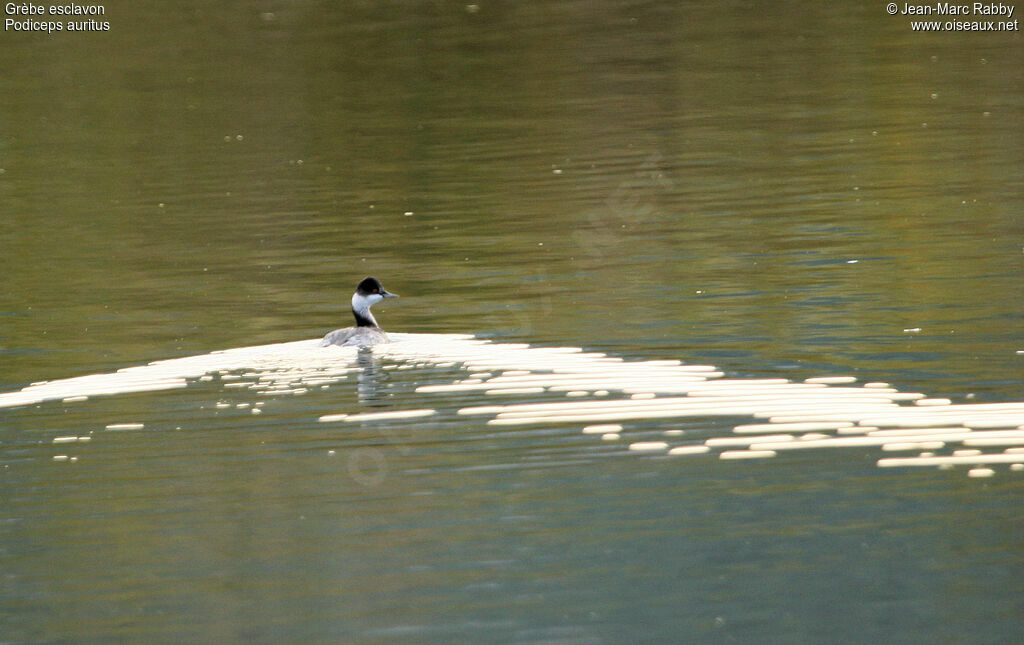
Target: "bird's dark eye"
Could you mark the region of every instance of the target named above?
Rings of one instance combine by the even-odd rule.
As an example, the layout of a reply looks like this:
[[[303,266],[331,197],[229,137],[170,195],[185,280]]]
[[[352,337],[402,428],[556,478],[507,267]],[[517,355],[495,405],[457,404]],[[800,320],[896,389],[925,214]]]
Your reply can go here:
[[[372,292],[372,293],[377,294],[379,293],[379,290],[376,288],[374,288]]]

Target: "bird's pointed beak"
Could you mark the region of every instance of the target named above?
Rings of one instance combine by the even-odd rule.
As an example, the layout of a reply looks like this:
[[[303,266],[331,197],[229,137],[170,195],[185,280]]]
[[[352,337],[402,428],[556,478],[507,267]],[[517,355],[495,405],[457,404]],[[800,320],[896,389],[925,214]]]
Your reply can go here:
[[[382,290],[380,294],[383,298],[397,298],[400,297],[396,294]]]

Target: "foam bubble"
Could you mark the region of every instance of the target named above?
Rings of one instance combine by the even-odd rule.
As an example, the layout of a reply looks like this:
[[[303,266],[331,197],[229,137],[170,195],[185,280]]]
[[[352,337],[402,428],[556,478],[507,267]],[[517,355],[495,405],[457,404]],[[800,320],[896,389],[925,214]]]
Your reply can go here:
[[[805,379],[804,383],[813,384],[843,384],[856,382],[856,377],[852,376],[823,376],[821,377],[816,377]]]
[[[375,421],[427,417],[436,414],[436,410],[430,409],[414,409],[410,410],[404,410],[380,412],[371,412],[348,415],[340,420],[345,422],[352,422]]]
[[[691,445],[687,446],[680,446],[672,448],[668,452],[669,455],[693,455],[702,454],[710,452],[710,447],[703,445]]]
[[[724,451],[720,453],[719,458],[725,460],[758,459],[775,457],[777,453],[775,451],[766,449],[759,449],[757,450],[746,450]]]
[[[126,431],[143,429],[145,427],[143,423],[120,423],[116,424],[109,424],[104,428],[109,431]]]
[[[582,432],[585,434],[593,434],[616,433],[621,432],[622,426],[618,424],[601,424],[597,425],[590,425],[582,428]]]
[[[634,451],[655,451],[666,450],[669,445],[665,442],[657,441],[650,441],[646,442],[634,442],[629,445],[629,450]]]

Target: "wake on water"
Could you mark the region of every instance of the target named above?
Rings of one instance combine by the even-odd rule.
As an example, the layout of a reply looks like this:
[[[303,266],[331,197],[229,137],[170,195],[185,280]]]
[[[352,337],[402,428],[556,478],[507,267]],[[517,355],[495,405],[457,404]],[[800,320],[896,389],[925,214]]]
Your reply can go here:
[[[731,434],[695,441],[682,438],[682,431],[666,431],[664,441],[630,442],[629,451],[673,456],[710,454],[722,459],[768,458],[792,450],[869,447],[900,456],[878,457],[877,466],[968,466],[970,477],[992,476],[990,465],[1007,464],[1012,471],[1024,471],[1024,402],[965,404],[897,390],[885,383],[859,383],[851,376],[823,376],[799,382],[780,378],[750,379],[727,378],[722,371],[711,365],[688,365],[676,360],[631,361],[575,347],[535,347],[524,344],[498,343],[458,334],[393,334],[392,343],[361,350],[353,347],[319,347],[319,339],[231,349],[195,356],[157,361],[112,372],[34,383],[15,392],[0,393],[0,409],[37,405],[50,401],[72,403],[93,397],[185,388],[192,383],[219,379],[270,395],[301,395],[315,388],[344,380],[363,369],[360,358],[366,352],[401,369],[460,367],[468,377],[417,387],[416,392],[450,397],[455,393],[479,393],[507,397],[546,395],[564,396],[564,400],[460,407],[456,414],[486,418],[489,425],[512,426],[551,424],[579,425],[581,432],[606,440],[620,439],[624,424],[646,420],[736,416],[750,422],[733,426]],[[437,409],[421,408],[320,416],[319,422],[370,423],[382,420],[433,416]]]

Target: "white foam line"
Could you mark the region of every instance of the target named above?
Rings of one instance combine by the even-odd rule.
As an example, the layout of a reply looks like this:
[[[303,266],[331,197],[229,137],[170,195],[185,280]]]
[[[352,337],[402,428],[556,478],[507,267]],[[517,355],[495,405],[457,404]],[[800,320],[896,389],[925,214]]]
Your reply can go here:
[[[255,364],[269,368],[277,364],[289,365],[313,355],[322,365],[337,362],[339,357],[333,353],[315,350],[319,341],[312,340],[233,349],[196,356],[156,361],[143,365],[123,368],[113,372],[50,381],[26,387],[19,391],[0,394],[0,407],[11,407],[53,400],[78,400],[82,397],[162,390],[186,387],[188,378],[199,378],[209,373],[224,372],[247,367]]]
[[[784,378],[752,378],[750,379],[724,379],[717,381],[708,381],[706,388],[712,389],[719,385],[727,386],[763,388],[776,386],[779,387],[806,387]]]
[[[913,415],[920,414],[925,414],[931,416],[940,416],[944,415],[951,416],[966,413],[974,414],[987,413],[999,413],[1024,414],[1024,402],[1008,402],[1003,403],[958,404],[949,406],[941,406],[937,409],[931,410],[919,410],[911,407],[903,408],[907,414]]]
[[[345,380],[346,376],[340,376],[338,377],[304,378],[300,379],[300,382],[307,387],[314,387],[322,385],[328,385],[337,383]]]
[[[994,476],[995,471],[989,468],[973,468],[968,471],[967,476],[973,478],[982,478]]]
[[[598,425],[592,425],[583,427],[581,431],[585,434],[594,434],[617,433],[621,432],[622,428],[621,424],[602,424]]]
[[[612,390],[637,389],[642,389],[646,391],[665,389],[666,390],[680,390],[689,391],[695,384],[704,383],[699,379],[695,378],[685,382],[674,378],[669,382],[659,379],[630,377],[620,378],[612,376],[593,377],[589,375],[578,379],[546,382],[555,390],[576,389],[596,389],[603,388]]]
[[[684,397],[664,398],[640,398],[562,402],[535,405],[528,408],[518,405],[508,406],[498,414],[502,418],[528,417],[576,413],[581,414],[602,413],[606,412],[646,410],[650,411],[669,410],[691,410],[720,409],[725,406],[698,402]]]
[[[942,441],[921,441],[919,442],[901,442],[885,443],[880,447],[883,451],[936,450],[943,448],[946,444]]]
[[[898,392],[891,395],[892,401],[914,401],[919,400],[925,397],[925,395],[921,393],[911,392]]]
[[[646,419],[669,418],[685,416],[677,411],[647,411],[645,412],[609,412],[603,413],[549,416],[540,416],[509,418],[496,418],[488,421],[487,425],[516,425],[572,423],[602,422],[607,421],[622,421],[634,419]]]
[[[691,455],[704,454],[710,452],[710,448],[704,445],[689,445],[685,446],[680,446],[672,448],[668,452],[669,455]]]
[[[886,383],[857,384],[853,376],[821,376],[797,382],[779,378],[727,379],[717,366],[683,364],[678,360],[632,361],[575,347],[537,348],[524,344],[496,343],[460,334],[392,334],[393,343],[372,348],[373,354],[394,360],[383,369],[414,369],[460,365],[472,378],[417,388],[422,393],[482,392],[491,395],[521,396],[546,391],[572,394],[575,400],[469,407],[457,411],[462,415],[490,415],[489,425],[555,423],[612,424],[632,419],[735,416],[769,420],[735,426],[736,436],[709,439],[706,446],[679,446],[680,454],[696,454],[711,447],[748,446],[750,450],[723,451],[723,459],[769,456],[780,450],[872,445],[886,450],[929,449],[942,443],[1017,446],[1024,442],[1019,434],[986,434],[983,428],[1024,427],[1024,402],[997,404],[960,404],[914,392],[899,392]],[[191,379],[220,375],[223,387],[260,388],[266,396],[303,393],[310,387],[328,387],[356,369],[357,349],[336,347],[318,348],[319,339],[242,348],[125,368],[112,373],[35,383],[17,392],[0,393],[0,407],[33,404],[48,400],[84,400],[91,396],[185,387]],[[321,421],[355,422],[432,416],[437,412],[427,409],[323,415]],[[589,398],[619,391],[634,398]],[[619,426],[602,428],[601,437],[618,435]],[[634,442],[634,446],[655,445],[666,451],[666,442]],[[591,424],[583,432],[599,434]]]
[[[824,397],[788,396],[737,395],[716,397],[689,397],[693,400],[707,404],[714,404],[718,402],[739,402],[757,404],[763,404],[763,411],[758,412],[758,418],[767,418],[772,423],[817,422],[839,421],[848,422],[855,422],[861,417],[884,415],[899,409],[898,404],[886,399],[863,399],[859,400],[839,398],[831,399]]]
[[[706,384],[694,384],[689,392],[692,397],[709,398],[754,397],[767,398],[783,396],[792,396],[802,398],[831,398],[828,393],[823,390],[808,389],[783,386],[750,387],[739,385],[733,387],[725,380],[714,382],[714,387],[705,387]],[[882,399],[884,394],[868,393],[871,398]]]
[[[803,414],[813,414],[817,412],[827,412],[826,406],[838,407],[840,411],[844,411],[848,408],[862,409],[866,412],[872,412],[865,406],[895,406],[896,402],[891,398],[880,396],[864,396],[860,397],[846,396],[831,397],[826,393],[816,393],[784,392],[772,393],[741,391],[727,392],[711,395],[691,391],[687,393],[691,398],[707,401],[712,401],[718,399],[773,402],[778,403],[787,402],[789,409],[793,409],[792,415]],[[883,410],[874,412],[880,414]]]
[[[765,396],[785,394],[815,397],[839,398],[848,396],[854,398],[878,398],[890,400],[912,398],[913,392],[897,392],[896,390],[816,385],[789,382],[760,384],[755,382],[726,379],[702,382],[695,383],[693,387],[694,395],[721,396],[728,396],[732,394],[758,394]]]
[[[145,427],[143,423],[120,423],[118,424],[109,424],[105,426],[105,429],[109,431],[126,431],[143,429]]]
[[[648,392],[681,393],[692,392],[694,383],[701,383],[697,379],[687,382],[683,382],[678,379],[674,379],[670,382],[666,382],[659,379],[618,379],[614,377],[603,377],[601,378],[585,378],[565,383],[553,383],[550,388],[554,391],[561,391],[573,389],[588,389],[592,390],[603,389],[624,391],[628,393],[640,391]]]
[[[344,421],[350,415],[342,413],[343,414],[324,415],[319,417],[318,420],[320,422],[333,422]]]
[[[480,343],[487,341],[482,341],[471,334],[404,334],[400,332],[388,333],[392,340],[397,341],[412,341],[421,340],[422,337],[428,336],[431,341],[470,341]],[[565,349],[577,349],[574,346]]]
[[[967,436],[971,438],[983,439],[988,438],[1010,438],[1024,436],[1021,430],[1017,429],[1013,429],[1011,430],[976,430],[968,433]]]
[[[701,389],[713,392],[717,390],[733,390],[742,389],[771,392],[780,390],[795,391],[820,392],[834,389],[838,391],[849,390],[859,392],[862,388],[831,388],[823,384],[810,384],[792,381],[782,378],[768,378],[758,379],[724,379],[707,381]]]
[[[754,392],[769,393],[783,391],[819,391],[825,387],[809,386],[793,383],[784,379],[712,379],[714,380],[693,381],[693,392],[705,393],[710,396],[720,393],[739,392]]]
[[[990,464],[1007,463],[1024,463],[1024,454],[1015,454],[997,453],[995,454],[985,454],[969,456],[944,456],[924,457],[890,458],[878,459],[877,466],[882,467],[929,466]]]
[[[467,415],[486,414],[496,414],[509,417],[530,416],[549,414],[585,412],[589,410],[632,409],[642,406],[643,401],[629,399],[615,399],[609,400],[580,402],[574,401],[564,401],[549,403],[513,404],[498,406],[474,406],[460,409],[459,414]]]
[[[488,425],[523,425],[543,423],[553,424],[564,423],[581,423],[622,421],[644,419],[680,418],[689,417],[712,416],[749,416],[752,412],[751,408],[729,407],[715,407],[675,408],[640,410],[616,410],[584,414],[538,415],[527,416],[499,417],[487,421]]]
[[[824,376],[822,377],[815,377],[806,379],[805,382],[815,384],[835,384],[856,382],[856,377],[852,376]]]
[[[865,437],[843,437],[839,438],[784,442],[769,442],[764,444],[752,443],[751,449],[756,450],[760,449],[783,450],[809,450],[827,448],[839,448],[865,446],[880,446],[888,442],[892,442],[893,439]]]
[[[972,427],[1009,427],[1018,425],[1024,422],[1024,409],[1019,408],[1021,404],[1012,404],[1016,407],[991,407],[987,404],[974,405],[966,404],[937,407],[911,407],[893,406],[881,414],[869,409],[860,410],[853,408],[837,411],[822,410],[819,414],[809,410],[793,414],[772,414],[769,418],[770,423],[783,423],[825,421],[848,421],[871,426],[906,427],[937,426],[948,426],[954,423],[959,423]]]
[[[623,386],[612,382],[590,384],[591,389],[600,389],[614,391],[619,390],[626,394],[645,393],[672,394],[688,394],[692,392],[692,386],[681,384],[650,383],[646,384],[635,384]]]
[[[794,441],[794,435],[788,434],[780,434],[776,435],[771,435],[752,437],[730,437],[710,438],[705,440],[704,444],[709,447],[714,447],[749,446],[754,443],[767,443],[779,441]]]
[[[436,414],[436,410],[430,409],[417,409],[415,410],[406,410],[382,412],[378,412],[360,413],[347,416],[341,420],[345,422],[350,422],[373,421],[399,419],[424,417]]]
[[[836,429],[838,435],[856,435],[858,434],[865,435],[870,432],[878,430],[878,428],[873,426],[847,426]]]
[[[947,398],[924,398],[915,401],[914,404],[918,406],[945,406],[952,405],[952,401]]]
[[[576,382],[582,380],[606,380],[615,379],[625,381],[635,380],[646,382],[683,381],[689,383],[702,383],[707,382],[706,376],[685,373],[661,374],[629,370],[599,368],[592,371],[575,370],[571,372],[543,373],[531,372],[526,375],[506,376],[504,375],[488,379],[489,383],[506,383],[542,381],[554,383],[563,382]]]
[[[1024,445],[1024,434],[1016,436],[996,437],[983,438],[981,437],[971,437],[964,439],[963,444],[969,446],[989,446]]]
[[[860,424],[884,427],[908,427],[947,426],[953,423],[958,423],[970,428],[1005,428],[1018,426],[1024,419],[1024,415],[1009,417],[964,413],[953,415],[916,415],[898,414],[883,416],[867,416],[858,420]]]
[[[753,424],[741,425],[735,427],[734,432],[742,434],[747,433],[778,432],[805,432],[827,430],[837,430],[844,427],[853,426],[852,422],[843,422],[817,422],[783,423]]]
[[[509,388],[489,389],[484,391],[484,394],[489,396],[498,395],[521,395],[536,394],[545,392],[545,387],[518,387],[516,388]]]
[[[520,423],[558,423],[572,421],[624,420],[634,418],[662,418],[696,416],[750,416],[756,414],[777,412],[781,409],[787,409],[791,402],[786,401],[757,399],[752,401],[715,398],[711,400],[686,397],[662,397],[664,398],[599,401],[569,402],[550,404],[534,404],[530,407],[520,406],[509,406],[497,411],[497,417],[488,422],[497,425],[514,425]],[[480,413],[479,409],[465,408],[459,412],[465,414]],[[487,408],[486,413],[494,413],[494,408]]]
[[[593,375],[576,373],[555,375],[531,373],[528,377],[524,375],[506,379],[496,378],[478,382],[460,382],[449,384],[435,384],[416,387],[416,392],[427,393],[434,393],[485,390],[495,390],[503,388],[516,389],[522,387],[538,386],[547,387],[554,391],[566,391],[586,389],[610,389],[614,390],[635,389],[642,389],[646,391],[689,391],[691,387],[689,383],[703,383],[703,377],[673,377],[667,384],[663,379],[650,377],[622,376],[613,374]]]
[[[634,442],[629,445],[628,449],[632,451],[659,451],[668,449],[668,445],[666,442],[654,441],[647,442]]]
[[[882,430],[880,429],[868,429],[864,434],[869,436],[886,437],[911,437],[921,435],[966,435],[972,432],[970,428],[962,427],[950,427],[946,428],[937,427],[933,428],[893,429]]]
[[[1013,417],[989,417],[971,418],[965,419],[964,425],[977,429],[992,428],[1007,428],[1017,426],[1024,420],[1024,415],[1020,415]]]
[[[755,418],[765,418],[771,423],[776,424],[830,422],[841,422],[856,423],[865,413],[865,407],[846,407],[839,409],[819,405],[811,407],[800,407],[794,406],[792,410],[784,414],[779,414],[778,411],[761,412],[754,414]],[[879,410],[869,410],[868,414],[879,414],[900,408],[895,404],[889,405],[879,405]]]
[[[530,415],[537,413],[560,411],[593,412],[606,411],[611,409],[664,408],[722,409],[730,407],[763,411],[771,413],[780,409],[789,409],[794,405],[801,405],[803,401],[782,400],[772,397],[721,397],[705,398],[684,396],[641,399],[613,399],[598,401],[537,403],[505,406],[500,412],[503,416]],[[880,411],[898,407],[888,403],[877,405],[852,405],[850,409],[859,410],[866,414],[878,414]],[[847,406],[831,401],[831,409],[845,410]],[[484,408],[463,408],[463,414],[473,414],[475,410]],[[815,406],[826,406],[829,401],[822,401]],[[841,423],[850,424],[845,419]],[[485,406],[488,411],[491,406]]]
[[[756,459],[761,458],[769,458],[777,456],[775,451],[768,449],[762,450],[746,450],[724,451],[719,454],[719,458],[723,460]]]
[[[418,386],[415,390],[418,393],[438,393],[463,392],[485,390],[490,390],[494,391],[503,387],[511,389],[522,387],[522,383],[510,384],[495,384],[490,382],[484,383],[464,383],[436,384]]]
[[[957,432],[946,431],[932,434],[926,432],[910,435],[885,435],[857,436],[835,437],[826,439],[797,441],[786,443],[779,443],[771,442],[771,450],[788,450],[859,447],[866,446],[883,446],[887,444],[917,442],[928,442],[959,443],[967,439],[981,439],[1004,438],[1019,436],[1015,431],[997,431],[979,432],[975,431]],[[757,450],[760,444],[754,443],[750,447]]]
[[[495,415],[503,411],[510,406],[504,405],[489,405],[487,406],[475,406],[464,408],[457,410],[457,415]]]

